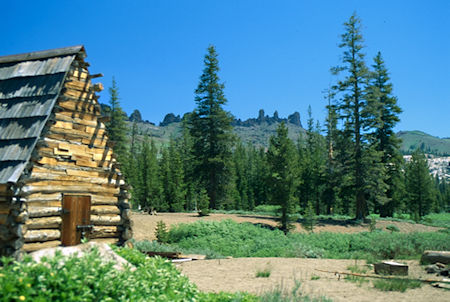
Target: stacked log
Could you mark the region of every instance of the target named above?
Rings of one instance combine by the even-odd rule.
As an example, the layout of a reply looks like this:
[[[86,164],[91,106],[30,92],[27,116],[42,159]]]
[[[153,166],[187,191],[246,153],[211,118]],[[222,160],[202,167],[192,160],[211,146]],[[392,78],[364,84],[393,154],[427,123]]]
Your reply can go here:
[[[26,206],[23,199],[14,197],[11,189],[5,185],[0,185],[0,255],[9,255],[17,258],[24,243],[23,235],[26,230],[24,223],[28,217],[26,210]]]

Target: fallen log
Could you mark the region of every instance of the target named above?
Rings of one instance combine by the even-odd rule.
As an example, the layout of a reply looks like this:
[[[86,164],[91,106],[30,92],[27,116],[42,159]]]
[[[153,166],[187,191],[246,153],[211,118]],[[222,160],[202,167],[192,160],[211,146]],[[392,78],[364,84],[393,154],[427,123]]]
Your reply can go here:
[[[161,252],[147,251],[143,252],[143,253],[151,257],[158,256],[165,258],[172,259],[179,259],[181,255],[181,253],[177,252]]]
[[[450,251],[434,251],[426,250],[422,255],[421,259],[421,263],[424,264],[433,264],[439,262],[439,263],[448,264],[450,263]]]

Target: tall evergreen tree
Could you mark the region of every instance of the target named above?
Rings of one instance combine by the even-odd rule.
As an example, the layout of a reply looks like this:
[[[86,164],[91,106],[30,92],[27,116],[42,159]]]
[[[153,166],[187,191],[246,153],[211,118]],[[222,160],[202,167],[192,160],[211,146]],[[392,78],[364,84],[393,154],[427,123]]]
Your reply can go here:
[[[374,57],[373,72],[371,73],[367,96],[370,107],[375,107],[371,110],[377,113],[374,126],[375,130],[373,137],[374,139],[373,143],[377,151],[381,153],[381,162],[386,172],[383,180],[387,188],[384,202],[378,205],[381,217],[393,216],[394,212],[400,205],[401,201],[395,191],[401,190],[401,171],[403,159],[399,150],[400,146],[400,140],[395,134],[394,127],[400,120],[398,116],[401,112],[400,108],[397,104],[397,98],[392,95],[392,86],[386,66],[380,52]]]
[[[186,192],[185,188],[183,167],[178,145],[172,138],[169,143],[168,147],[163,147],[161,152],[160,169],[162,188],[162,203],[164,208],[172,212],[179,212],[184,210],[185,202],[185,196]]]
[[[225,111],[222,106],[226,104],[226,99],[223,92],[224,86],[220,81],[218,74],[219,68],[216,50],[214,46],[210,46],[204,60],[205,67],[200,78],[200,82],[195,92],[196,95],[195,100],[197,107],[190,115],[186,124],[193,142],[192,154],[194,159],[194,172],[199,179],[202,186],[206,189],[209,199],[211,208],[219,208],[228,198],[231,176],[232,176],[229,164],[231,159],[231,149],[233,141],[232,127],[231,124],[232,119],[231,114]]]
[[[324,187],[323,198],[326,208],[326,214],[329,215],[334,211],[336,211],[336,207],[338,190],[340,182],[337,172],[337,163],[335,159],[335,153],[337,137],[337,116],[336,111],[334,107],[331,103],[332,93],[327,94],[328,104],[326,107],[328,112],[326,120],[326,140],[327,156],[324,173]]]
[[[146,137],[142,143],[141,151],[138,160],[140,171],[139,186],[138,184],[137,197],[141,207],[147,210],[164,210],[165,208],[161,206],[161,186],[159,174],[159,167],[157,157],[157,150],[153,142],[150,143],[148,137]]]
[[[367,168],[372,166],[377,155],[373,150],[368,151],[365,145],[368,139],[365,135],[373,126],[374,112],[370,112],[365,93],[368,84],[369,72],[364,60],[365,56],[363,49],[363,39],[360,28],[361,27],[360,20],[354,13],[350,18],[348,22],[344,23],[345,32],[342,36],[342,43],[338,46],[344,49],[342,60],[343,65],[332,69],[333,74],[345,76],[333,88],[339,98],[337,101],[337,109],[340,114],[339,118],[343,123],[344,130],[341,133],[345,136],[345,140],[349,143],[349,153],[350,157],[348,163],[352,173],[349,177],[352,193],[355,203],[355,215],[356,219],[363,219],[368,213],[368,203],[367,205],[368,194],[373,194],[373,192],[367,192],[370,186],[370,180],[377,176],[372,173],[367,173]]]
[[[270,191],[270,198],[272,203],[280,205],[281,209],[281,228],[286,234],[289,230],[290,220],[290,215],[294,209],[294,192],[297,186],[298,179],[297,170],[297,161],[294,144],[288,137],[288,128],[286,127],[284,122],[282,122],[277,129],[277,135],[270,138],[270,144],[267,153],[267,162],[269,169],[269,182],[267,183]]]
[[[109,113],[110,121],[106,123],[106,127],[109,139],[115,143],[113,148],[118,157],[120,163],[124,164],[127,158],[127,129],[124,111],[122,109],[119,100],[119,90],[116,82],[114,76],[112,79],[112,85],[109,89],[110,98],[109,102],[110,106],[110,111]]]
[[[324,170],[326,161],[326,153],[325,142],[320,132],[320,125],[314,125],[314,120],[312,116],[311,108],[309,105],[308,110],[308,127],[307,131],[306,144],[304,147],[303,156],[302,183],[300,186],[301,200],[301,205],[303,210],[305,210],[310,202],[313,206],[314,210],[317,215],[321,214],[322,204],[321,202],[322,198],[322,193],[324,188],[323,183]]]
[[[433,193],[433,180],[430,174],[427,160],[424,154],[420,150],[416,150],[412,155],[411,160],[406,164],[405,173],[405,178],[407,197],[407,206],[410,212],[416,220],[418,220],[425,215],[429,213],[432,207],[434,194]]]

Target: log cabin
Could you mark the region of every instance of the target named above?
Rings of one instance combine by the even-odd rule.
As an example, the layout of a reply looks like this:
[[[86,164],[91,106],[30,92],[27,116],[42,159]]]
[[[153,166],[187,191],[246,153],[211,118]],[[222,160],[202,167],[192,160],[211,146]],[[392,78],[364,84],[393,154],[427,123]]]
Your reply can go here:
[[[103,89],[101,83],[93,84],[92,80],[102,75],[89,73],[84,46],[73,46],[64,48],[0,57],[0,255],[19,257],[24,253],[48,247],[76,245],[84,238],[94,241],[121,244],[132,237],[128,188],[121,173],[105,128],[105,118],[101,115],[97,92]]]

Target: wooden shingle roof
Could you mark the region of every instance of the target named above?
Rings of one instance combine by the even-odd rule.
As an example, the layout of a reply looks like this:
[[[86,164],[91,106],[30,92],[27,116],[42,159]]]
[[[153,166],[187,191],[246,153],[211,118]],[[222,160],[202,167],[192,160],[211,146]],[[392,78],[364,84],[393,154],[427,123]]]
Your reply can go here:
[[[64,82],[65,78],[76,55],[85,55],[83,45],[64,48],[0,57],[0,184],[14,183],[18,180],[31,157],[32,153],[57,100]]]

